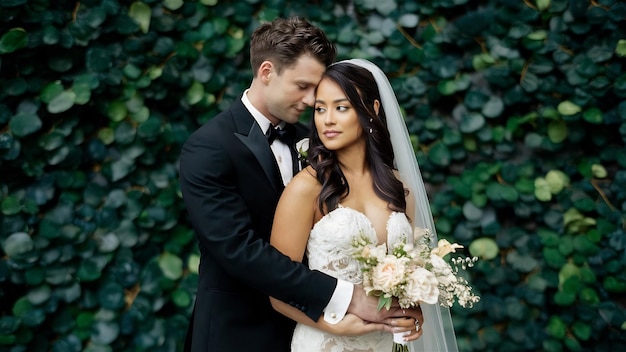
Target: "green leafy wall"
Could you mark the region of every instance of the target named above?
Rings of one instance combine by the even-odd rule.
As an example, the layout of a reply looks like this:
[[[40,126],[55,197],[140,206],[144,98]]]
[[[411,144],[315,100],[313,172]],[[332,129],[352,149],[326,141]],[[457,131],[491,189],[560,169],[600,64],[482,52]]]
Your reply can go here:
[[[388,73],[403,107],[429,191],[439,235],[463,244],[481,260],[467,275],[483,299],[473,310],[452,309],[461,351],[612,351],[626,348],[626,232],[626,3],[615,0],[519,0],[345,1],[89,0],[81,1],[1,0],[0,11],[0,351],[180,351],[197,283],[197,249],[178,189],[177,160],[182,143],[192,131],[228,105],[248,85],[251,75],[246,53],[250,32],[261,22],[278,16],[301,15],[323,28],[338,45],[340,58],[362,57],[374,61]]]

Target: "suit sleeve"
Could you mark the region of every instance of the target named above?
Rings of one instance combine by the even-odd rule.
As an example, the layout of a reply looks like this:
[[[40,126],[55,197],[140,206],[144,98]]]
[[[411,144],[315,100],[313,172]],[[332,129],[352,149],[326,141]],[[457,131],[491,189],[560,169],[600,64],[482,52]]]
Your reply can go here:
[[[180,160],[180,186],[191,223],[197,234],[201,247],[231,276],[270,296],[274,297],[299,308],[313,320],[317,321],[332,296],[338,280],[320,272],[309,270],[305,265],[292,261],[273,247],[260,236],[253,234],[250,213],[244,200],[238,191],[233,163],[223,144],[207,142],[210,138],[193,134],[183,147]]]

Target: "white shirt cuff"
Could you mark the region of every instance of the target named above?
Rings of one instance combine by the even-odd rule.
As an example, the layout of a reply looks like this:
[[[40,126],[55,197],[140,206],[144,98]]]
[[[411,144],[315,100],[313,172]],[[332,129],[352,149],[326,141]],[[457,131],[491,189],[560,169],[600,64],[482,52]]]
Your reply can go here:
[[[352,298],[354,287],[352,283],[342,280],[338,280],[335,290],[329,302],[324,311],[324,320],[330,324],[335,324],[342,320],[346,314]]]

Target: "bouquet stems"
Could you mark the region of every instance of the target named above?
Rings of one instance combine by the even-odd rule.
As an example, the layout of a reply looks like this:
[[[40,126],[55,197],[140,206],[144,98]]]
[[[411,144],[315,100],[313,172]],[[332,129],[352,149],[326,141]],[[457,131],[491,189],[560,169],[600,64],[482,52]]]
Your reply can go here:
[[[394,342],[393,344],[392,351],[393,352],[409,352],[409,350],[408,345]]]

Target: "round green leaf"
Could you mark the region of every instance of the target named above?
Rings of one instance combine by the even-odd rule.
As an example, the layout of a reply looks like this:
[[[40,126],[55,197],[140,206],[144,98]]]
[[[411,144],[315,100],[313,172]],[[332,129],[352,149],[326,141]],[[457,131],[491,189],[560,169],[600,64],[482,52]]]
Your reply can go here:
[[[589,122],[594,124],[598,124],[602,123],[603,119],[603,114],[601,110],[597,108],[594,107],[585,111],[583,114],[583,119]]]
[[[138,24],[140,28],[143,33],[147,33],[149,29],[151,17],[151,8],[146,4],[140,1],[136,1],[131,4],[128,15]]]
[[[56,149],[63,145],[65,141],[63,134],[57,131],[53,131],[41,137],[39,144],[40,147],[47,151],[51,151]]]
[[[450,164],[451,157],[450,152],[446,145],[442,143],[437,143],[429,150],[428,154],[428,158],[433,164],[441,166],[446,166]]]
[[[494,118],[499,116],[504,110],[504,104],[502,100],[499,96],[491,96],[487,102],[483,106],[481,112],[485,117],[490,118]]]
[[[19,113],[12,117],[9,123],[9,127],[11,131],[15,136],[22,137],[26,136],[33,133],[37,131],[42,127],[42,123],[40,119],[37,115],[29,113]]]
[[[463,206],[463,213],[466,218],[470,221],[477,221],[481,219],[483,214],[483,211],[471,202],[467,201]]]
[[[136,167],[134,159],[130,159],[126,157],[123,157],[117,160],[116,160],[109,164],[111,172],[111,181],[117,181],[122,179],[132,172]]]
[[[606,178],[608,174],[606,169],[603,165],[599,164],[592,164],[591,168],[592,174],[594,178]]]
[[[499,249],[498,245],[492,238],[488,238],[484,237],[472,241],[469,247],[469,251],[471,255],[487,260],[494,259],[498,255]]]
[[[506,257],[507,259],[507,263],[510,263],[513,268],[518,271],[526,273],[529,273],[537,268],[539,265],[538,261],[529,255],[521,255],[517,250],[513,250],[508,252]]]
[[[30,235],[24,232],[18,232],[11,235],[2,243],[2,247],[4,251],[9,258],[19,259],[25,255],[28,254],[35,249],[35,245]]]
[[[5,54],[10,53],[25,47],[28,43],[28,35],[26,31],[22,28],[13,28],[4,33],[0,39],[0,54]]]
[[[47,285],[42,285],[37,287],[36,287],[29,291],[27,295],[28,300],[34,305],[39,305],[45,303],[51,296],[51,288]]]
[[[42,102],[47,104],[53,99],[63,92],[64,88],[61,82],[59,81],[55,81],[48,84],[41,90],[40,94],[40,98]]]
[[[159,258],[158,262],[161,269],[163,273],[168,279],[175,280],[179,279],[182,275],[183,271],[183,261],[177,256],[173,254],[165,252]]]
[[[591,337],[592,330],[590,325],[591,324],[580,321],[576,321],[572,326],[572,331],[577,338],[581,340],[586,341]]]
[[[91,337],[91,341],[97,344],[105,346],[109,345],[113,342],[118,338],[120,332],[120,328],[117,321],[98,321],[93,324],[92,328]]]
[[[546,202],[551,200],[552,198],[552,193],[550,189],[550,185],[548,183],[545,178],[539,177],[535,179],[534,184],[534,192],[535,196],[538,200]]]
[[[64,91],[52,99],[48,104],[47,108],[48,112],[55,114],[63,112],[69,110],[74,104],[76,100],[76,94],[72,91]]]
[[[477,131],[481,129],[485,124],[485,119],[481,114],[477,113],[470,113],[462,116],[459,127],[461,132],[466,133],[472,133]]]
[[[176,10],[183,6],[184,2],[183,0],[164,0],[162,5],[170,10]]]
[[[445,96],[451,95],[455,93],[457,89],[455,82],[452,80],[442,80],[438,85],[438,89],[441,94]]]
[[[9,216],[17,214],[22,210],[22,206],[20,203],[19,199],[13,196],[9,196],[2,200],[1,206],[2,212],[5,215]]]
[[[190,105],[194,105],[200,101],[202,100],[204,93],[204,88],[202,84],[200,82],[194,81],[193,83],[188,90],[186,96],[186,100]]]
[[[569,116],[574,115],[580,112],[581,111],[581,107],[575,104],[570,101],[562,101],[557,107],[557,109],[560,114],[564,116]]]
[[[554,299],[556,304],[563,306],[568,306],[574,304],[574,303],[576,299],[576,294],[572,292],[559,291],[555,294]]]
[[[375,4],[376,10],[384,16],[387,16],[397,9],[397,4],[395,0],[390,0],[392,1],[387,0],[389,1],[376,1]]]
[[[398,21],[400,26],[407,28],[413,28],[417,26],[419,21],[419,19],[418,15],[414,14],[403,14],[399,19]]]
[[[529,33],[527,36],[528,39],[536,41],[542,41],[546,39],[547,37],[547,32],[544,30],[539,30]]]
[[[594,306],[601,302],[599,295],[598,297],[598,294],[593,288],[589,287],[584,287],[579,294],[580,299],[583,304],[588,304]]]
[[[101,271],[100,266],[97,261],[93,258],[85,258],[80,264],[78,268],[77,277],[82,281],[88,282],[97,280],[101,275]]]
[[[115,133],[112,129],[107,127],[107,128],[100,129],[97,134],[98,138],[103,144],[108,145],[114,142],[115,140]]]
[[[99,235],[98,241],[99,239],[99,244],[98,248],[100,252],[104,253],[108,253],[113,252],[119,247],[120,241],[118,237],[115,233],[107,233],[107,234],[100,236]]]
[[[475,70],[478,71],[491,66],[496,62],[495,60],[490,54],[486,53],[480,53],[482,54],[475,55],[472,59],[472,65]]]
[[[115,310],[123,307],[125,303],[125,299],[124,288],[120,285],[116,283],[111,282],[104,285],[98,292],[98,298],[102,307],[106,309]]]
[[[548,126],[548,136],[551,142],[556,143],[561,143],[566,139],[568,135],[568,131],[567,124],[563,121],[552,121]]]
[[[552,0],[537,0],[537,8],[539,11],[543,11],[548,9],[549,6],[550,8],[550,1]]]
[[[195,274],[199,274],[199,269],[200,257],[196,254],[191,254],[188,259],[187,264],[189,271]]]
[[[33,286],[41,284],[44,281],[45,277],[45,270],[41,267],[33,267],[25,271],[24,276],[26,283]]]
[[[549,186],[551,194],[557,194],[561,192],[565,187],[569,186],[570,180],[568,176],[563,172],[559,170],[550,170],[546,175],[545,180]]]
[[[150,116],[150,111],[148,107],[146,106],[142,106],[139,110],[130,114],[130,116],[133,121],[138,123],[142,123],[148,120]]]
[[[180,289],[178,289],[173,292],[172,292],[171,296],[172,300],[176,306],[184,308],[190,306],[192,299],[191,295],[186,290]]]
[[[626,39],[619,39],[617,43],[615,48],[615,52],[618,56],[622,57],[626,57]]]

